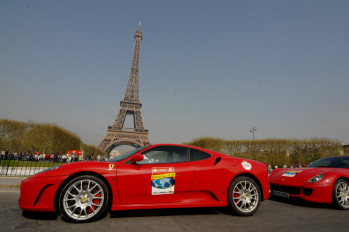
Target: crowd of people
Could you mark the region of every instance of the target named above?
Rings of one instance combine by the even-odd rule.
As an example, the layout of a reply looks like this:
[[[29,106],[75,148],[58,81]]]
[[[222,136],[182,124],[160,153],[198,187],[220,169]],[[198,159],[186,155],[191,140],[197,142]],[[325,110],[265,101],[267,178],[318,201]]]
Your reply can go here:
[[[104,156],[91,154],[84,157],[83,155],[67,154],[46,154],[35,152],[37,153],[20,153],[14,152],[14,153],[7,151],[2,151],[0,154],[0,160],[11,160],[26,161],[49,162],[66,163],[82,161],[105,161],[106,157]]]

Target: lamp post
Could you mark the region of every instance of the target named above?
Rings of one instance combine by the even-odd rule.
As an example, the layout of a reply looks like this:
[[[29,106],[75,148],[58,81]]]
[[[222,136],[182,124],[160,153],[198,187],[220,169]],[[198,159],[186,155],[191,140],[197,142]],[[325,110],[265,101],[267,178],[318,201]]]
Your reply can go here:
[[[257,160],[256,157],[255,142],[254,143],[255,138],[254,134],[257,129],[258,128],[254,127],[250,129],[250,133],[251,131],[253,135],[253,148],[254,156],[254,160]]]

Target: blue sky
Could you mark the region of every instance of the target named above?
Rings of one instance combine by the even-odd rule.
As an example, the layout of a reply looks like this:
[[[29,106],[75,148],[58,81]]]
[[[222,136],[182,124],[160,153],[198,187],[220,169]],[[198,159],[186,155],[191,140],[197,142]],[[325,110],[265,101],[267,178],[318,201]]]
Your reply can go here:
[[[0,0],[0,117],[15,120],[54,123],[78,134],[84,142],[97,145],[106,133],[107,126],[113,124],[126,88],[134,44],[133,36],[141,19],[143,35],[140,66],[140,99],[143,104],[142,111],[143,121],[152,143],[178,143],[187,142],[202,136],[210,136],[228,139],[251,139],[250,128],[257,126],[256,138],[298,138],[325,137],[337,139],[349,144],[349,29],[349,1],[294,0],[256,1],[247,0],[197,1],[154,1],[14,0]]]

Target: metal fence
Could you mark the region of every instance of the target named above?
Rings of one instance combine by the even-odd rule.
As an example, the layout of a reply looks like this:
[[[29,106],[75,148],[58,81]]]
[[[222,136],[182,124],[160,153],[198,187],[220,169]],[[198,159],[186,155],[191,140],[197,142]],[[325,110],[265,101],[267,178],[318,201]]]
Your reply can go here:
[[[61,161],[57,159],[53,160],[25,160],[5,159],[1,159],[0,162],[0,176],[30,176],[42,171],[43,171],[54,166],[56,166],[62,164],[62,162]]]

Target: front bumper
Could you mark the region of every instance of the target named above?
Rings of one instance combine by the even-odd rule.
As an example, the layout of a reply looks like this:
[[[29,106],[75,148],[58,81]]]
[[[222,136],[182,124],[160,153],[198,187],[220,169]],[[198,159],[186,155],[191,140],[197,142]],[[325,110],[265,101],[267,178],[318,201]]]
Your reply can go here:
[[[20,190],[19,207],[27,211],[55,212],[55,206],[54,201],[57,190],[66,177],[67,176],[55,176],[51,177],[33,178],[29,177],[21,182]]]
[[[328,204],[332,203],[332,185],[328,184],[312,184],[308,183],[303,185],[298,186],[284,185],[280,185],[276,183],[270,183],[271,195],[273,195],[273,190],[275,190],[281,192],[286,193],[291,197],[297,197],[307,201],[322,203],[328,203]]]

